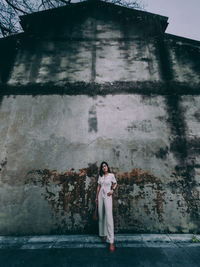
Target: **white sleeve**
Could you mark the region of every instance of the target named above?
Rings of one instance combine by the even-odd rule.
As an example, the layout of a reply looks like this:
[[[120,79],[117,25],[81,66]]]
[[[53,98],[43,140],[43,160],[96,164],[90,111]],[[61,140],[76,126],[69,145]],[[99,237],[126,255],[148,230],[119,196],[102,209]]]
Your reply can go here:
[[[112,177],[112,181],[113,183],[117,183],[116,179],[113,173]]]
[[[101,184],[100,181],[101,178],[99,174],[98,183],[99,184]]]

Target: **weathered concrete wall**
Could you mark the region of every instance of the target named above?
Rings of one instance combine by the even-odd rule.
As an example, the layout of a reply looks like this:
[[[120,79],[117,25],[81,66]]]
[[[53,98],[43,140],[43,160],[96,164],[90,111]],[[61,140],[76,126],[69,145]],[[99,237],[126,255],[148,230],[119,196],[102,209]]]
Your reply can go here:
[[[56,82],[61,85],[64,82],[95,82],[100,83],[104,82],[125,81],[155,81],[159,80],[158,63],[156,56],[156,49],[152,40],[144,35],[138,33],[138,26],[131,27],[128,31],[121,29],[121,25],[112,21],[106,22],[92,18],[88,18],[80,25],[72,25],[70,29],[63,29],[60,34],[53,38],[47,34],[46,38],[30,39],[21,40],[21,46],[18,51],[13,69],[10,75],[9,84],[17,84]]]
[[[200,80],[199,69],[200,71],[200,43],[182,38],[177,38],[174,36],[164,35],[157,31],[151,32],[153,22],[148,26],[141,21],[131,25],[120,21],[112,20],[106,17],[99,18],[97,14],[97,17],[87,17],[81,21],[72,21],[66,27],[66,24],[60,25],[59,32],[56,28],[53,32],[46,31],[42,35],[22,35],[16,40],[14,62],[9,72],[8,85],[44,84],[50,82],[58,85],[62,85],[66,83],[85,82],[85,83],[94,82],[98,84],[118,82],[161,82],[167,79],[177,82],[199,84]],[[163,76],[163,71],[166,72]]]
[[[200,77],[199,73],[200,67],[200,44],[197,40],[197,42],[191,40],[187,40],[183,38],[177,38],[174,36],[166,35],[166,38],[168,47],[169,55],[168,53],[171,69],[172,74],[173,72],[172,79],[174,80],[185,83],[198,84],[200,83]]]
[[[114,209],[115,231],[123,232],[198,232],[200,224],[200,169],[200,125],[199,95],[200,69],[200,47],[199,42],[164,34],[162,24],[157,17],[139,16],[135,18],[123,16],[119,12],[117,19],[111,10],[109,14],[98,9],[95,13],[89,12],[82,16],[80,11],[75,19],[64,19],[54,25],[51,16],[46,22],[47,17],[39,16],[38,20],[28,17],[28,22],[23,22],[27,32],[0,41],[0,75],[1,79],[0,120],[0,234],[33,234],[97,232],[97,225],[92,220],[98,173],[98,167],[103,160],[108,161],[118,181],[119,186],[114,196]],[[8,48],[10,52],[8,60],[4,52]],[[117,12],[122,10],[117,6]]]
[[[1,215],[0,234],[26,234],[37,233],[42,234],[76,232],[96,232],[97,226],[92,221],[92,215],[98,175],[98,167],[101,161],[107,159],[118,180],[119,186],[114,198],[114,214],[116,231],[133,232],[182,232],[199,231],[199,184],[200,180],[199,171],[199,97],[190,96],[180,97],[179,102],[179,108],[176,112],[177,120],[182,120],[179,130],[174,128],[174,114],[176,105],[172,106],[170,111],[168,100],[166,96],[113,95],[90,97],[85,95],[77,96],[14,96],[4,97],[1,104],[0,113],[1,122],[0,126],[1,176]]]

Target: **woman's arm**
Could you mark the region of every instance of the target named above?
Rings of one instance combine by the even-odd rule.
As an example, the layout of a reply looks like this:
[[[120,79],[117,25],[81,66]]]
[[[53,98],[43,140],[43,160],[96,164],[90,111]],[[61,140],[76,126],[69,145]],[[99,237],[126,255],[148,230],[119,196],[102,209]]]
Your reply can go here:
[[[98,196],[101,186],[102,185],[98,184],[96,195],[95,203],[97,204],[98,202]]]
[[[113,194],[115,189],[116,189],[117,185],[117,183],[114,183],[110,192],[107,193],[108,197],[109,196]]]
[[[114,183],[112,189],[113,190],[115,190],[117,187],[117,183]]]

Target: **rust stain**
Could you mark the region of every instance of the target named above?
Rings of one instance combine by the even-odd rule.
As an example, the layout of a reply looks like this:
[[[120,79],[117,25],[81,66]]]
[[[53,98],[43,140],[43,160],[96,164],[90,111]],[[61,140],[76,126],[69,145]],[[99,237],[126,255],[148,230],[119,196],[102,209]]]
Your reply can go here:
[[[120,187],[121,184],[130,185],[136,185],[140,188],[140,192],[134,197],[134,199],[137,204],[140,199],[145,199],[145,196],[144,189],[147,184],[149,184],[153,190],[155,190],[156,194],[156,198],[152,201],[156,204],[152,207],[154,207],[157,214],[160,222],[163,221],[163,202],[162,185],[160,179],[155,176],[149,172],[138,168],[133,168],[131,172],[126,172],[117,174],[117,179]],[[145,205],[144,211],[148,216],[150,212],[147,212],[147,209]],[[151,198],[150,196],[150,200],[152,200]]]
[[[43,194],[44,198],[49,202],[56,217],[56,232],[71,228],[70,232],[74,231],[80,226],[83,232],[96,232],[97,228],[92,221],[92,216],[95,206],[94,200],[96,195],[97,182],[99,170],[96,164],[91,164],[86,168],[82,168],[77,172],[73,169],[64,173],[59,173],[55,170],[34,170],[28,173],[26,182],[27,184],[31,183],[42,186],[45,190]],[[162,188],[160,180],[149,172],[140,169],[134,168],[131,172],[115,173],[118,183],[118,187],[113,198],[113,209],[115,224],[115,230],[127,229],[138,228],[144,229],[145,222],[139,226],[137,222],[142,220],[133,214],[134,209],[138,207],[142,208],[144,213],[148,215],[156,213],[158,217],[159,222],[163,221],[163,199]],[[146,196],[145,189],[149,186],[154,193],[154,197],[150,194]],[[134,187],[139,186],[139,192],[134,196],[129,193],[134,191]],[[146,203],[150,203],[150,205],[144,204],[140,205],[139,201],[143,199]],[[142,215],[142,210],[138,210],[138,214]],[[80,221],[77,219],[80,215]]]
[[[45,190],[43,197],[47,200],[55,214],[57,214],[57,230],[61,227],[65,227],[67,223],[64,219],[67,213],[71,213],[70,219],[72,223],[71,229],[75,231],[76,224],[80,223],[76,217],[78,213],[83,219],[84,216],[84,221],[89,221],[90,223],[87,227],[95,228],[91,221],[92,215],[94,208],[94,201],[96,192],[98,172],[98,168],[96,164],[92,164],[87,168],[80,169],[78,173],[72,169],[63,173],[59,173],[55,170],[34,170],[30,171],[27,175],[26,184],[31,183],[42,186]],[[86,188],[86,180],[87,176],[90,180]]]

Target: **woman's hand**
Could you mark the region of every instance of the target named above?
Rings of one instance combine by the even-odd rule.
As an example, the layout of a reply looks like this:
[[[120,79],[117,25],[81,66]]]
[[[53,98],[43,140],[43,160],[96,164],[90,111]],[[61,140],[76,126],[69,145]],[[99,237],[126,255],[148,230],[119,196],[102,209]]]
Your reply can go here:
[[[98,203],[98,198],[96,198],[95,200],[96,206]]]
[[[112,190],[106,194],[108,195],[106,196],[111,196],[112,195],[114,191]]]

